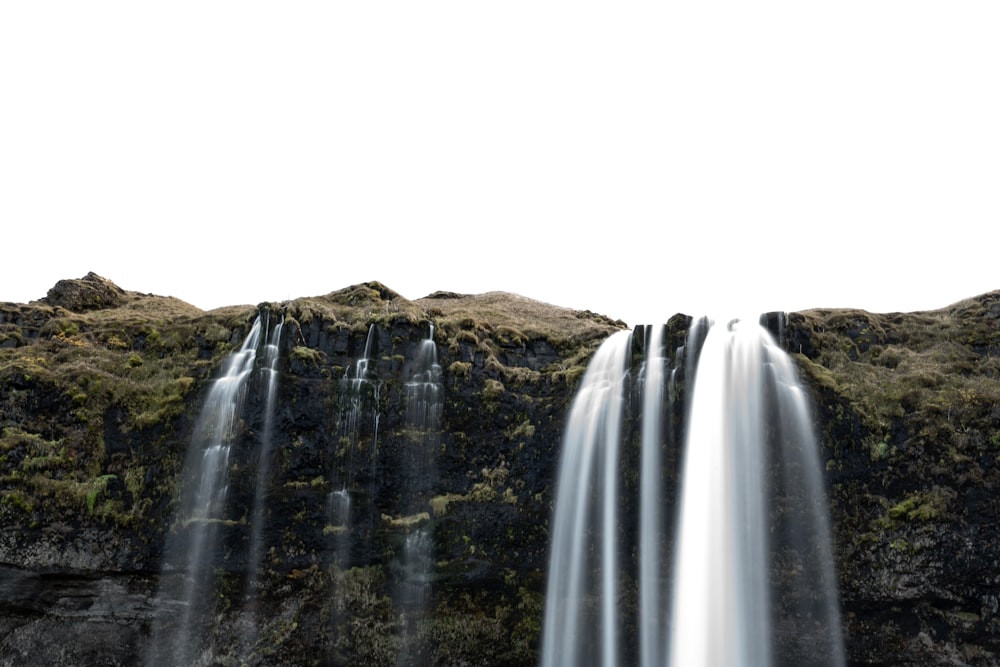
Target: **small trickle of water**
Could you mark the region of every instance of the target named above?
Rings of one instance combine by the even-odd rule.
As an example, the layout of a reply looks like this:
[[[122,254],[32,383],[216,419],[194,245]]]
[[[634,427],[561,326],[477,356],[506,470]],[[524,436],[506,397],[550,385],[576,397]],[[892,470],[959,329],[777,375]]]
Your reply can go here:
[[[273,427],[278,380],[279,345],[284,321],[283,316],[267,335],[261,372],[263,373],[265,393],[264,420],[262,427],[258,452],[257,477],[251,523],[251,535],[248,559],[249,588],[252,593],[256,586],[262,557],[266,502],[270,479],[270,469],[272,450]],[[265,326],[269,325],[270,314],[265,312]]]
[[[426,608],[430,586],[430,579],[433,563],[433,539],[429,530],[423,526],[414,530],[407,535],[404,541],[403,571],[397,597],[398,604],[405,609],[420,613]]]
[[[405,387],[407,424],[427,429],[436,429],[440,421],[442,408],[442,370],[438,362],[437,347],[434,341],[434,325],[431,323],[429,337],[421,342],[414,364],[414,371]]]
[[[279,347],[284,320],[283,315],[276,325],[270,327],[270,311],[264,311],[262,315],[265,329],[262,363],[259,372],[263,378],[264,398],[263,423],[261,428],[259,445],[257,449],[257,472],[250,526],[250,536],[247,559],[245,594],[245,606],[252,611],[256,608],[265,544],[264,536],[267,517],[266,509],[270,484],[270,470],[278,378]],[[253,632],[244,637],[244,658],[256,638]],[[256,627],[256,612],[251,612],[249,622],[252,627]]]
[[[328,515],[331,521],[331,525],[345,527],[349,524],[350,504],[350,495],[346,487],[329,492],[327,499]]]
[[[327,514],[328,520],[327,533],[334,537],[334,551],[338,564],[342,567],[346,567],[350,557],[350,536],[349,531],[351,523],[351,499],[349,491],[345,487],[330,492],[327,497]]]
[[[401,474],[401,508],[406,515],[413,515],[426,510],[436,474],[436,450],[440,439],[438,431],[443,409],[443,391],[441,367],[438,363],[437,347],[434,341],[434,325],[430,324],[428,337],[421,342],[410,368],[409,379],[405,385],[406,409],[406,425],[411,428],[407,450],[403,453],[405,472]],[[429,656],[425,646],[427,633],[421,631],[430,602],[432,574],[434,566],[434,539],[430,526],[420,525],[405,536],[400,557],[396,563],[396,587],[394,598],[401,620],[397,664],[401,667],[418,667],[427,663]]]
[[[369,462],[374,463],[378,448],[378,431],[381,419],[380,404],[382,383],[371,367],[377,333],[374,323],[370,325],[363,356],[347,369],[340,383],[340,394],[341,406],[339,418],[341,436],[345,438],[349,448],[347,452],[348,458],[346,476],[349,481],[353,474],[355,451],[362,447],[369,448]],[[365,432],[370,433],[371,439],[366,443]]]

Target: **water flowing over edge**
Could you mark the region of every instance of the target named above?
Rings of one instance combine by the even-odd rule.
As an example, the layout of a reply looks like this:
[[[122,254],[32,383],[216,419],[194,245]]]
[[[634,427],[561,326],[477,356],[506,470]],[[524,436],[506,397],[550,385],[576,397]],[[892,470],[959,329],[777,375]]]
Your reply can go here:
[[[609,338],[593,357],[572,405],[564,435],[551,530],[551,553],[540,664],[544,666],[593,664],[608,667],[624,664],[691,666],[724,664],[763,667],[792,658],[802,664],[838,666],[845,662],[825,495],[807,402],[790,360],[761,326],[735,321],[723,326],[696,319],[670,373],[659,326],[645,338],[646,358],[638,374],[640,417],[639,527],[633,532],[617,508],[624,502],[616,467],[628,445],[623,404],[629,394],[632,332],[621,332]],[[673,377],[686,369],[689,392],[679,499],[664,497],[662,450],[671,446],[660,419],[660,404],[673,402]],[[624,596],[616,576],[630,569],[618,556],[631,548],[620,540],[637,539],[636,649],[623,636],[628,631],[617,618]],[[806,574],[781,594],[781,609],[773,608],[769,581],[777,549],[791,550],[794,544]],[[782,519],[775,545],[766,539],[773,524],[769,493],[780,494],[784,505],[797,507],[802,516]],[[677,533],[664,535],[664,509],[677,503]],[[672,573],[664,571],[664,541],[673,540]],[[771,624],[772,613],[784,615],[780,631]]]
[[[237,423],[242,414],[247,392],[247,383],[254,369],[263,328],[262,318],[258,315],[239,349],[230,356],[221,375],[212,383],[195,426],[182,473],[179,510],[168,538],[160,588],[156,599],[157,609],[145,664],[184,666],[192,664],[200,631],[200,617],[211,595],[209,556],[215,549],[220,526],[224,523],[229,482],[229,458]],[[170,588],[178,583],[166,581],[180,577],[180,595],[175,598]]]

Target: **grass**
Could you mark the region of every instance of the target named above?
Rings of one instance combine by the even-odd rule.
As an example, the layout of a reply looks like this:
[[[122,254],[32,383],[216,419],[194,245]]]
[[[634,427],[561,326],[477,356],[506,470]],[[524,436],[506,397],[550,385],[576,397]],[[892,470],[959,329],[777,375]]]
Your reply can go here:
[[[205,312],[179,299],[119,290],[112,285],[113,306],[76,312],[42,301],[25,304],[0,303],[0,452],[6,495],[20,507],[84,510],[88,515],[121,521],[150,520],[151,497],[172,493],[181,462],[177,453],[165,451],[172,439],[171,425],[195,409],[192,395],[223,359],[238,345],[257,312],[258,306],[232,306]],[[301,333],[320,319],[328,333],[344,329],[363,336],[371,325],[390,327],[401,323],[428,329],[433,322],[439,349],[474,349],[477,364],[457,357],[443,360],[456,382],[470,382],[479,363],[488,377],[483,392],[494,399],[527,384],[572,382],[581,375],[590,356],[607,336],[625,325],[591,313],[562,308],[499,291],[481,295],[433,295],[412,302],[379,282],[367,282],[318,296],[298,298],[278,305],[290,330]],[[506,349],[522,353],[528,345],[561,360],[540,369],[506,365]],[[325,355],[296,339],[291,358],[308,365],[325,363]],[[152,489],[144,487],[153,458],[159,471]],[[114,500],[107,495],[114,479],[120,496]],[[399,357],[394,349],[381,351],[395,360]],[[393,346],[407,344],[409,340],[393,340]]]
[[[387,326],[399,321],[414,325],[435,325],[435,339],[440,349],[447,349],[453,360],[449,365],[449,373],[456,378],[468,380],[472,365],[461,357],[465,348],[481,354],[486,368],[502,382],[513,386],[538,383],[546,376],[553,382],[576,382],[598,345],[611,333],[625,327],[625,323],[588,312],[562,308],[506,292],[466,295],[439,293],[411,301],[377,281],[352,286],[321,296],[300,298],[286,303],[287,320],[301,328],[309,326],[320,317],[328,330],[346,329],[360,336],[372,325]],[[507,366],[500,361],[506,348],[522,353],[527,345],[544,344],[561,357],[560,361],[540,369]],[[305,361],[305,349],[296,354]]]
[[[477,295],[433,295],[416,300],[433,316],[440,332],[447,339],[458,337],[460,331],[472,332],[481,340],[486,339],[496,346],[522,347],[531,341],[544,340],[558,350],[565,350],[595,341],[603,341],[611,331],[627,327],[624,323],[591,313],[559,307],[508,292],[490,292]]]
[[[927,422],[940,422],[940,416],[954,431],[961,431],[964,425],[981,422],[1000,400],[1000,320],[983,315],[992,307],[1000,311],[1000,293],[995,293],[935,311],[907,314],[875,314],[862,311],[807,311],[801,314],[813,334],[813,345],[819,352],[815,359],[798,358],[800,367],[811,380],[836,391],[849,400],[872,431],[887,432],[895,421],[903,419]]]
[[[237,329],[245,330],[257,308],[236,306],[207,313],[175,298],[124,292],[117,307],[76,312],[41,302],[26,304],[0,304],[0,324],[7,340],[18,344],[0,348],[0,448],[5,457],[1,475],[12,492],[6,495],[23,499],[19,506],[56,510],[69,509],[116,522],[142,520],[151,503],[137,495],[170,492],[171,472],[180,462],[167,460],[157,488],[146,490],[134,471],[145,469],[142,458],[163,455],[152,448],[162,443],[171,423],[188,409],[190,394],[234,344]],[[125,500],[107,497],[108,483],[119,477],[126,480],[129,493]],[[140,451],[108,454],[108,436],[131,442]]]

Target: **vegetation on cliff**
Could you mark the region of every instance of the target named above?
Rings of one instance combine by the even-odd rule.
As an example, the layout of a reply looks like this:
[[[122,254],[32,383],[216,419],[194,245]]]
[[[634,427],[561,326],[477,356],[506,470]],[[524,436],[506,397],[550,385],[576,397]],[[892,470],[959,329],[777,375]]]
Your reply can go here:
[[[789,345],[813,390],[825,445],[848,635],[856,664],[994,664],[1000,657],[1000,538],[997,526],[1000,491],[1000,292],[992,292],[933,312],[877,314],[854,310],[815,310],[789,316]]]
[[[81,279],[62,281],[37,303],[0,305],[0,572],[11,585],[0,587],[0,653],[29,664],[69,664],[108,654],[120,665],[137,662],[147,637],[164,543],[171,533],[181,466],[206,388],[262,310],[284,318],[274,461],[269,474],[265,554],[257,598],[249,605],[244,569],[263,407],[252,399],[241,424],[232,467],[232,509],[217,562],[216,621],[205,640],[207,658],[222,664],[398,664],[402,653],[414,664],[534,665],[540,628],[552,483],[567,408],[589,358],[604,339],[625,324],[591,313],[564,309],[506,293],[468,295],[440,292],[411,302],[376,281],[282,303],[230,307],[206,312],[173,298],[126,291],[93,273]],[[796,361],[812,393],[827,471],[850,664],[886,665],[993,664],[1000,658],[1000,309],[1000,291],[929,312],[878,314],[846,309],[804,311],[772,326]],[[405,401],[412,360],[433,326],[445,402],[439,429],[433,433],[406,421]],[[362,438],[348,432],[346,376],[370,344],[377,416]],[[407,539],[420,530],[434,536],[428,599],[419,611],[397,593],[405,579]],[[351,524],[330,515],[329,498],[342,487],[352,495]],[[688,318],[671,319],[671,349],[681,344]],[[260,629],[248,646],[232,644],[252,621]],[[52,635],[72,638],[68,648],[45,650]],[[85,611],[62,607],[70,599],[88,600]]]
[[[140,577],[128,586],[153,593],[166,539],[181,526],[172,523],[184,454],[207,387],[225,357],[239,346],[256,315],[264,309],[285,320],[276,445],[267,512],[267,552],[257,605],[270,611],[258,621],[261,634],[243,656],[220,639],[257,614],[242,608],[246,585],[242,571],[255,463],[250,453],[261,428],[260,405],[252,405],[243,419],[232,466],[232,515],[226,522],[227,553],[217,561],[220,624],[206,640],[217,660],[268,664],[277,659],[309,664],[395,664],[401,651],[426,664],[531,664],[537,639],[546,544],[547,494],[565,406],[590,354],[609,333],[625,325],[597,315],[554,307],[511,294],[462,295],[439,293],[411,302],[377,282],[359,284],[318,297],[204,312],[175,299],[126,291],[91,273],[80,280],[62,281],[40,302],[0,305],[0,561],[26,573],[42,568]],[[407,366],[432,325],[441,361],[446,404],[440,435],[431,439],[403,419]],[[428,610],[417,625],[395,599],[405,538],[419,527],[433,532],[435,591]],[[366,440],[344,432],[344,377],[368,345],[372,347],[371,369],[379,384],[377,437]],[[33,615],[0,601],[0,629],[7,628],[11,652],[45,622],[44,609]],[[350,487],[358,505],[351,528],[331,521],[326,508],[335,483]],[[136,643],[116,649],[124,662],[138,658],[151,621],[148,615],[135,620]],[[344,533],[354,534],[345,552]]]
[[[61,281],[45,300],[26,305],[0,304],[0,456],[3,466],[0,505],[26,512],[36,526],[41,516],[94,517],[129,526],[149,520],[155,497],[171,490],[163,484],[176,472],[177,461],[169,456],[148,457],[148,451],[177,449],[167,444],[177,436],[178,419],[190,409],[189,395],[231,345],[233,331],[229,328],[241,318],[234,309],[209,316],[177,299],[127,292],[92,274],[79,281]],[[159,466],[136,465],[136,448],[146,449],[137,459]]]

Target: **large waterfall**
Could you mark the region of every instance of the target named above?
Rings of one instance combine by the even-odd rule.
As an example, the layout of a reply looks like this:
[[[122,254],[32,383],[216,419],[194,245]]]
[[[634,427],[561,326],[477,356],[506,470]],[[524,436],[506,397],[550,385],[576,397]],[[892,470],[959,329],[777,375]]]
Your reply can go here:
[[[840,666],[845,660],[824,490],[808,403],[790,360],[763,327],[751,322],[710,323],[696,320],[671,364],[661,326],[648,329],[641,343],[627,330],[611,336],[595,354],[574,400],[565,433],[557,484],[541,663],[542,667],[633,664],[680,667],[766,667],[779,664]],[[680,429],[663,421],[670,414],[681,415]],[[683,380],[683,405],[673,382],[679,373]],[[643,348],[642,364],[632,364],[633,350]],[[679,474],[665,462],[680,454]],[[631,460],[638,460],[638,475],[627,469]]]

